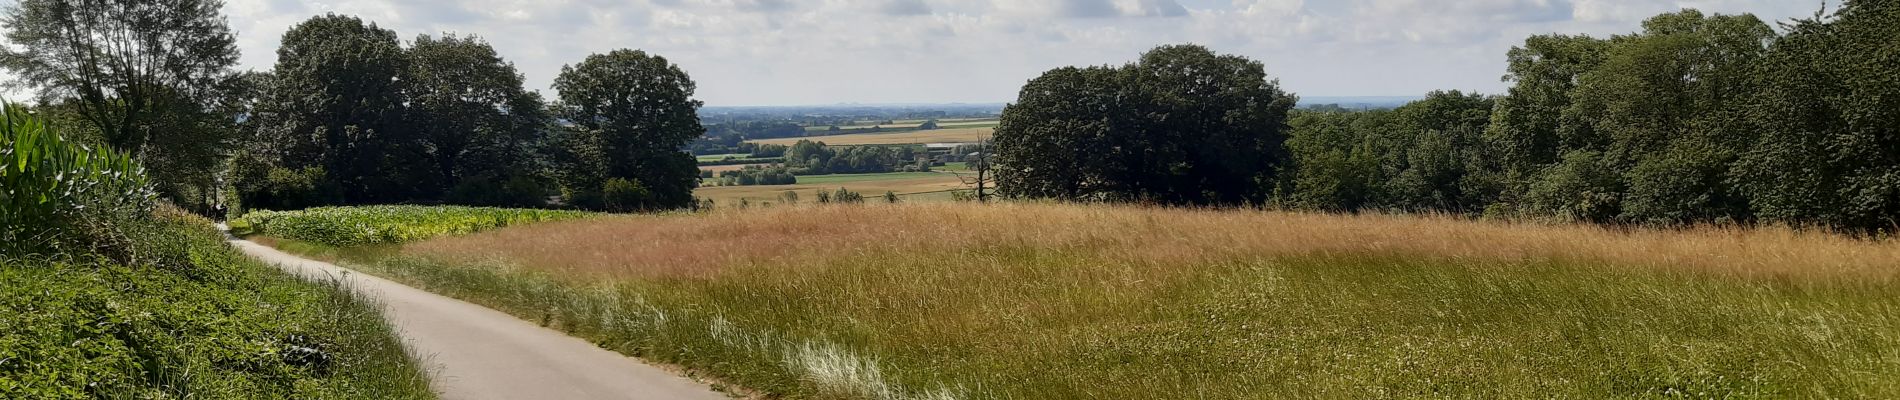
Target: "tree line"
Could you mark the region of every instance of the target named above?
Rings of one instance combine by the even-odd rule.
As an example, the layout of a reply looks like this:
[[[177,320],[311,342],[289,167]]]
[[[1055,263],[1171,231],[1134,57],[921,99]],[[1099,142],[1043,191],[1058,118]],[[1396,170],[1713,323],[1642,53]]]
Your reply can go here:
[[[1281,92],[1257,62],[1192,46],[1161,46],[1128,65],[1053,69],[1025,85],[1017,103],[1006,108],[995,139],[998,178],[1004,196],[1082,201],[1123,201],[1178,205],[1270,205],[1332,211],[1389,210],[1510,218],[1547,218],[1617,224],[1766,223],[1830,227],[1857,232],[1891,232],[1900,226],[1900,97],[1900,59],[1892,55],[1893,38],[1900,37],[1900,3],[1850,0],[1834,11],[1783,23],[1782,33],[1752,15],[1709,15],[1690,9],[1646,19],[1640,32],[1603,38],[1569,35],[1535,35],[1507,53],[1509,91],[1494,97],[1446,90],[1391,111],[1291,111],[1294,96]]]
[[[39,101],[33,112],[70,128],[76,139],[126,151],[151,168],[154,184],[165,198],[200,213],[213,214],[218,205],[236,203],[249,208],[288,209],[322,205],[444,202],[477,205],[546,206],[551,195],[577,208],[638,210],[689,207],[698,178],[695,159],[680,149],[705,133],[696,114],[701,102],[692,99],[696,86],[686,73],[662,57],[634,49],[594,54],[563,69],[553,88],[559,97],[551,102],[523,87],[521,74],[478,36],[421,35],[405,43],[392,31],[355,17],[324,14],[297,24],[284,34],[274,69],[258,72],[236,72],[238,51],[218,0],[21,0],[0,16],[9,46],[0,46],[0,66],[17,76],[12,85],[35,89]]]

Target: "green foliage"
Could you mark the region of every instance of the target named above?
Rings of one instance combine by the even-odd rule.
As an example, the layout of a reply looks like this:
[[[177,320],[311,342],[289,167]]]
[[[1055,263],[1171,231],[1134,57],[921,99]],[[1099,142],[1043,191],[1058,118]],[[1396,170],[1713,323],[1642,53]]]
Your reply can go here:
[[[461,204],[539,206],[544,200],[516,197],[504,202],[491,198],[469,196],[466,186],[494,186],[537,168],[535,156],[544,140],[545,127],[549,119],[539,94],[523,89],[522,76],[511,63],[504,61],[489,44],[477,38],[446,34],[439,39],[425,35],[417,37],[406,53],[409,65],[406,93],[411,126],[421,135],[416,139],[425,143],[434,161],[436,181],[454,183],[449,187],[463,190],[450,193],[447,199]],[[516,196],[512,193],[500,197]]]
[[[1296,100],[1268,78],[1261,63],[1243,57],[1217,54],[1201,46],[1160,46],[1144,54],[1139,61],[1122,67],[1060,68],[1046,72],[1023,87],[1017,103],[1006,107],[995,134],[998,187],[1009,197],[1150,202],[1187,205],[1234,204],[1263,204],[1271,192],[1277,171],[1288,162],[1282,143],[1287,137],[1286,119]]]
[[[257,155],[269,155],[270,164],[296,172],[315,166],[325,171],[325,180],[340,191],[342,204],[392,202],[425,197],[435,185],[428,183],[434,169],[418,133],[405,124],[405,84],[409,63],[394,32],[353,17],[330,14],[313,18],[293,26],[284,34],[272,78],[257,112],[259,131]]]
[[[89,147],[68,141],[54,128],[19,107],[8,104],[0,116],[0,255],[13,255],[95,250],[107,253],[122,262],[132,261],[124,244],[130,237],[118,227],[118,222],[133,219],[153,210],[155,195],[143,168],[124,153],[105,147]]]
[[[77,255],[70,261],[0,258],[0,361],[0,398],[64,399],[93,398],[351,398],[432,399],[426,373],[407,355],[374,306],[353,297],[345,288],[309,284],[237,254],[205,220],[169,211],[158,217],[119,221],[120,228],[140,232],[134,243],[147,262],[126,265]]]
[[[798,181],[789,168],[781,165],[771,166],[748,166],[738,170],[719,172],[719,179],[718,183],[722,186],[780,185],[787,185],[796,184]]]
[[[1893,71],[1900,70],[1900,53],[1893,52],[1893,38],[1900,34],[1900,7],[1889,1],[1847,0],[1830,19],[1802,20],[1789,25],[1789,32],[1773,44],[1761,74],[1762,90],[1748,119],[1762,128],[1761,136],[1738,161],[1734,178],[1761,219],[1776,222],[1835,226],[1860,231],[1900,232],[1900,82]]]
[[[389,205],[354,207],[324,207],[293,211],[255,211],[233,221],[234,232],[243,227],[245,233],[337,246],[404,243],[449,235],[458,235],[520,224],[581,218],[593,215],[585,212],[552,210],[486,208],[482,207]]]
[[[608,53],[591,55],[579,64],[564,66],[553,84],[562,101],[557,107],[558,114],[575,125],[565,132],[555,159],[564,185],[573,190],[586,191],[604,187],[611,178],[638,183],[651,195],[638,209],[669,209],[689,207],[693,202],[692,190],[698,185],[696,159],[679,149],[706,133],[696,113],[702,102],[691,99],[697,86],[685,72],[662,57],[637,50],[617,50]],[[603,207],[607,204],[575,203],[587,207]],[[579,199],[592,198],[584,193]]]
[[[1587,151],[1573,151],[1565,154],[1561,162],[1542,171],[1534,180],[1526,196],[1525,205],[1527,209],[1540,215],[1547,215],[1569,220],[1596,222],[1611,222],[1620,212],[1623,181],[1600,153]]]
[[[528,208],[547,206],[549,191],[537,178],[521,175],[514,175],[501,180],[485,178],[471,178],[462,180],[448,193],[447,200],[452,203],[464,205],[506,207],[524,207]]]
[[[99,144],[132,156],[150,169],[148,175],[157,193],[199,213],[208,213],[215,201],[216,175],[236,136],[235,116],[239,114],[244,90],[232,69],[240,57],[234,34],[220,13],[223,3],[217,0],[27,0],[8,3],[0,23],[8,45],[0,46],[0,64],[11,76],[10,86],[36,89],[42,108],[74,123],[60,125],[67,131],[95,134]]]
[[[909,146],[853,146],[834,148],[823,143],[806,140],[800,140],[785,150],[785,165],[789,167],[793,175],[813,175],[879,173],[890,172],[900,169],[914,162],[918,156],[916,150]]]
[[[653,195],[647,188],[636,181],[631,181],[621,178],[611,178],[604,184],[601,192],[605,210],[616,212],[627,212],[648,210],[653,207]]]
[[[1451,91],[1430,93],[1426,98],[1389,111],[1342,112],[1336,111],[1296,111],[1291,121],[1291,136],[1286,145],[1294,161],[1290,186],[1280,192],[1292,205],[1312,209],[1342,211],[1373,209],[1475,213],[1494,200],[1501,191],[1482,131],[1490,120],[1494,102],[1485,96]]]

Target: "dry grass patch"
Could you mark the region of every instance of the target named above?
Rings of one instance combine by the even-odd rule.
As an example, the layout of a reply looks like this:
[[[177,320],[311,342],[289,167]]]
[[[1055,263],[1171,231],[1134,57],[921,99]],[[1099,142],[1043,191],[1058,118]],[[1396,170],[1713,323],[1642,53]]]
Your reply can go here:
[[[1497,262],[1549,259],[1757,276],[1767,275],[1805,278],[1891,279],[1900,273],[1900,245],[1783,228],[1702,227],[1680,230],[1619,230],[1587,225],[1550,225],[1468,221],[1456,218],[1385,215],[1337,215],[1257,211],[1230,211],[1039,204],[1009,204],[984,207],[941,203],[888,206],[780,207],[758,210],[725,209],[704,215],[622,217],[537,225],[480,235],[439,239],[409,246],[418,254],[497,257],[523,261],[525,265],[616,276],[643,276],[652,271],[705,271],[724,264],[785,261],[785,257],[819,257],[841,253],[897,252],[978,247],[999,244],[1071,251],[1162,264],[1189,264],[1244,257],[1372,254]],[[771,198],[794,186],[729,187],[755,190],[759,199]]]

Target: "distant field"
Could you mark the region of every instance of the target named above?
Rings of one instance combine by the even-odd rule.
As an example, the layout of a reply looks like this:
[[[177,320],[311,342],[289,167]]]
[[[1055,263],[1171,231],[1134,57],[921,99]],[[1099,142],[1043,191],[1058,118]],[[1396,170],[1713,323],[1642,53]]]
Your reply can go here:
[[[927,172],[920,173],[859,174],[797,177],[798,185],[700,187],[693,192],[696,197],[714,200],[716,206],[735,206],[745,199],[752,204],[777,203],[781,194],[788,190],[795,191],[803,201],[814,201],[817,190],[834,191],[841,187],[863,194],[868,198],[882,195],[887,191],[898,193],[907,201],[926,201],[949,200],[948,191],[965,187],[954,174]]]
[[[746,167],[751,166],[767,165],[769,164],[737,164],[727,165],[705,166],[700,166],[699,169],[712,172],[735,171],[743,169]]]
[[[727,154],[705,155],[697,155],[695,159],[699,162],[704,162],[721,161],[728,158],[737,159],[743,159],[750,158],[752,155],[745,153],[740,153],[736,154]]]
[[[849,125],[839,125],[840,132],[849,133],[853,130],[867,129],[875,127],[881,127],[887,129],[907,129],[916,128],[928,120],[918,119],[896,120],[889,124],[883,124],[878,121],[857,121]],[[948,128],[994,127],[998,123],[998,119],[992,118],[947,118],[938,120],[940,128]],[[812,132],[829,131],[831,126],[827,125],[805,127],[805,131]]]
[[[714,212],[604,218],[530,225],[410,244],[392,256],[361,256],[365,270],[488,304],[630,354],[692,368],[773,397],[947,399],[1536,398],[1900,398],[1900,244],[1778,228],[1654,230],[1471,221],[1453,218],[1029,203],[913,203],[899,205],[724,207]]]
[[[882,145],[974,142],[990,138],[994,132],[994,128],[988,127],[964,128],[894,133],[871,133],[770,139],[748,141],[752,143],[790,145],[802,140],[822,141],[828,145],[842,146],[855,145]]]

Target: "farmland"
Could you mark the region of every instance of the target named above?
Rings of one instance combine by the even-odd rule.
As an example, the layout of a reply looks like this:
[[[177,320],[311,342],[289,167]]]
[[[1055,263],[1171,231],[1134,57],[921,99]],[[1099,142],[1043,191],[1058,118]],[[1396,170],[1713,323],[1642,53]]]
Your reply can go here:
[[[892,133],[869,133],[758,140],[748,141],[753,143],[764,144],[790,145],[802,140],[820,141],[833,146],[882,145],[941,143],[963,143],[976,142],[993,136],[994,128],[988,127],[978,128],[951,128],[923,131],[911,131]]]
[[[693,368],[770,394],[801,398],[1174,398],[1252,398],[1265,388],[1292,397],[1626,398],[1659,396],[1888,398],[1900,395],[1900,346],[1899,245],[1779,228],[1610,229],[1591,226],[1488,222],[1430,216],[1340,215],[1095,205],[934,203],[930,204],[779,207],[704,213],[609,217],[519,226],[470,235],[438,238],[380,251],[305,248],[345,259],[368,270],[535,319],[620,351]]]
[[[798,184],[790,185],[701,187],[695,190],[695,195],[703,199],[712,199],[717,206],[736,206],[743,201],[750,204],[778,203],[781,195],[787,191],[797,192],[803,199],[810,201],[818,190],[829,191],[843,188],[869,196],[881,195],[887,191],[897,193],[906,201],[933,200],[946,200],[950,198],[948,191],[967,188],[955,174],[935,172],[916,173],[846,174],[810,176],[798,176]]]

